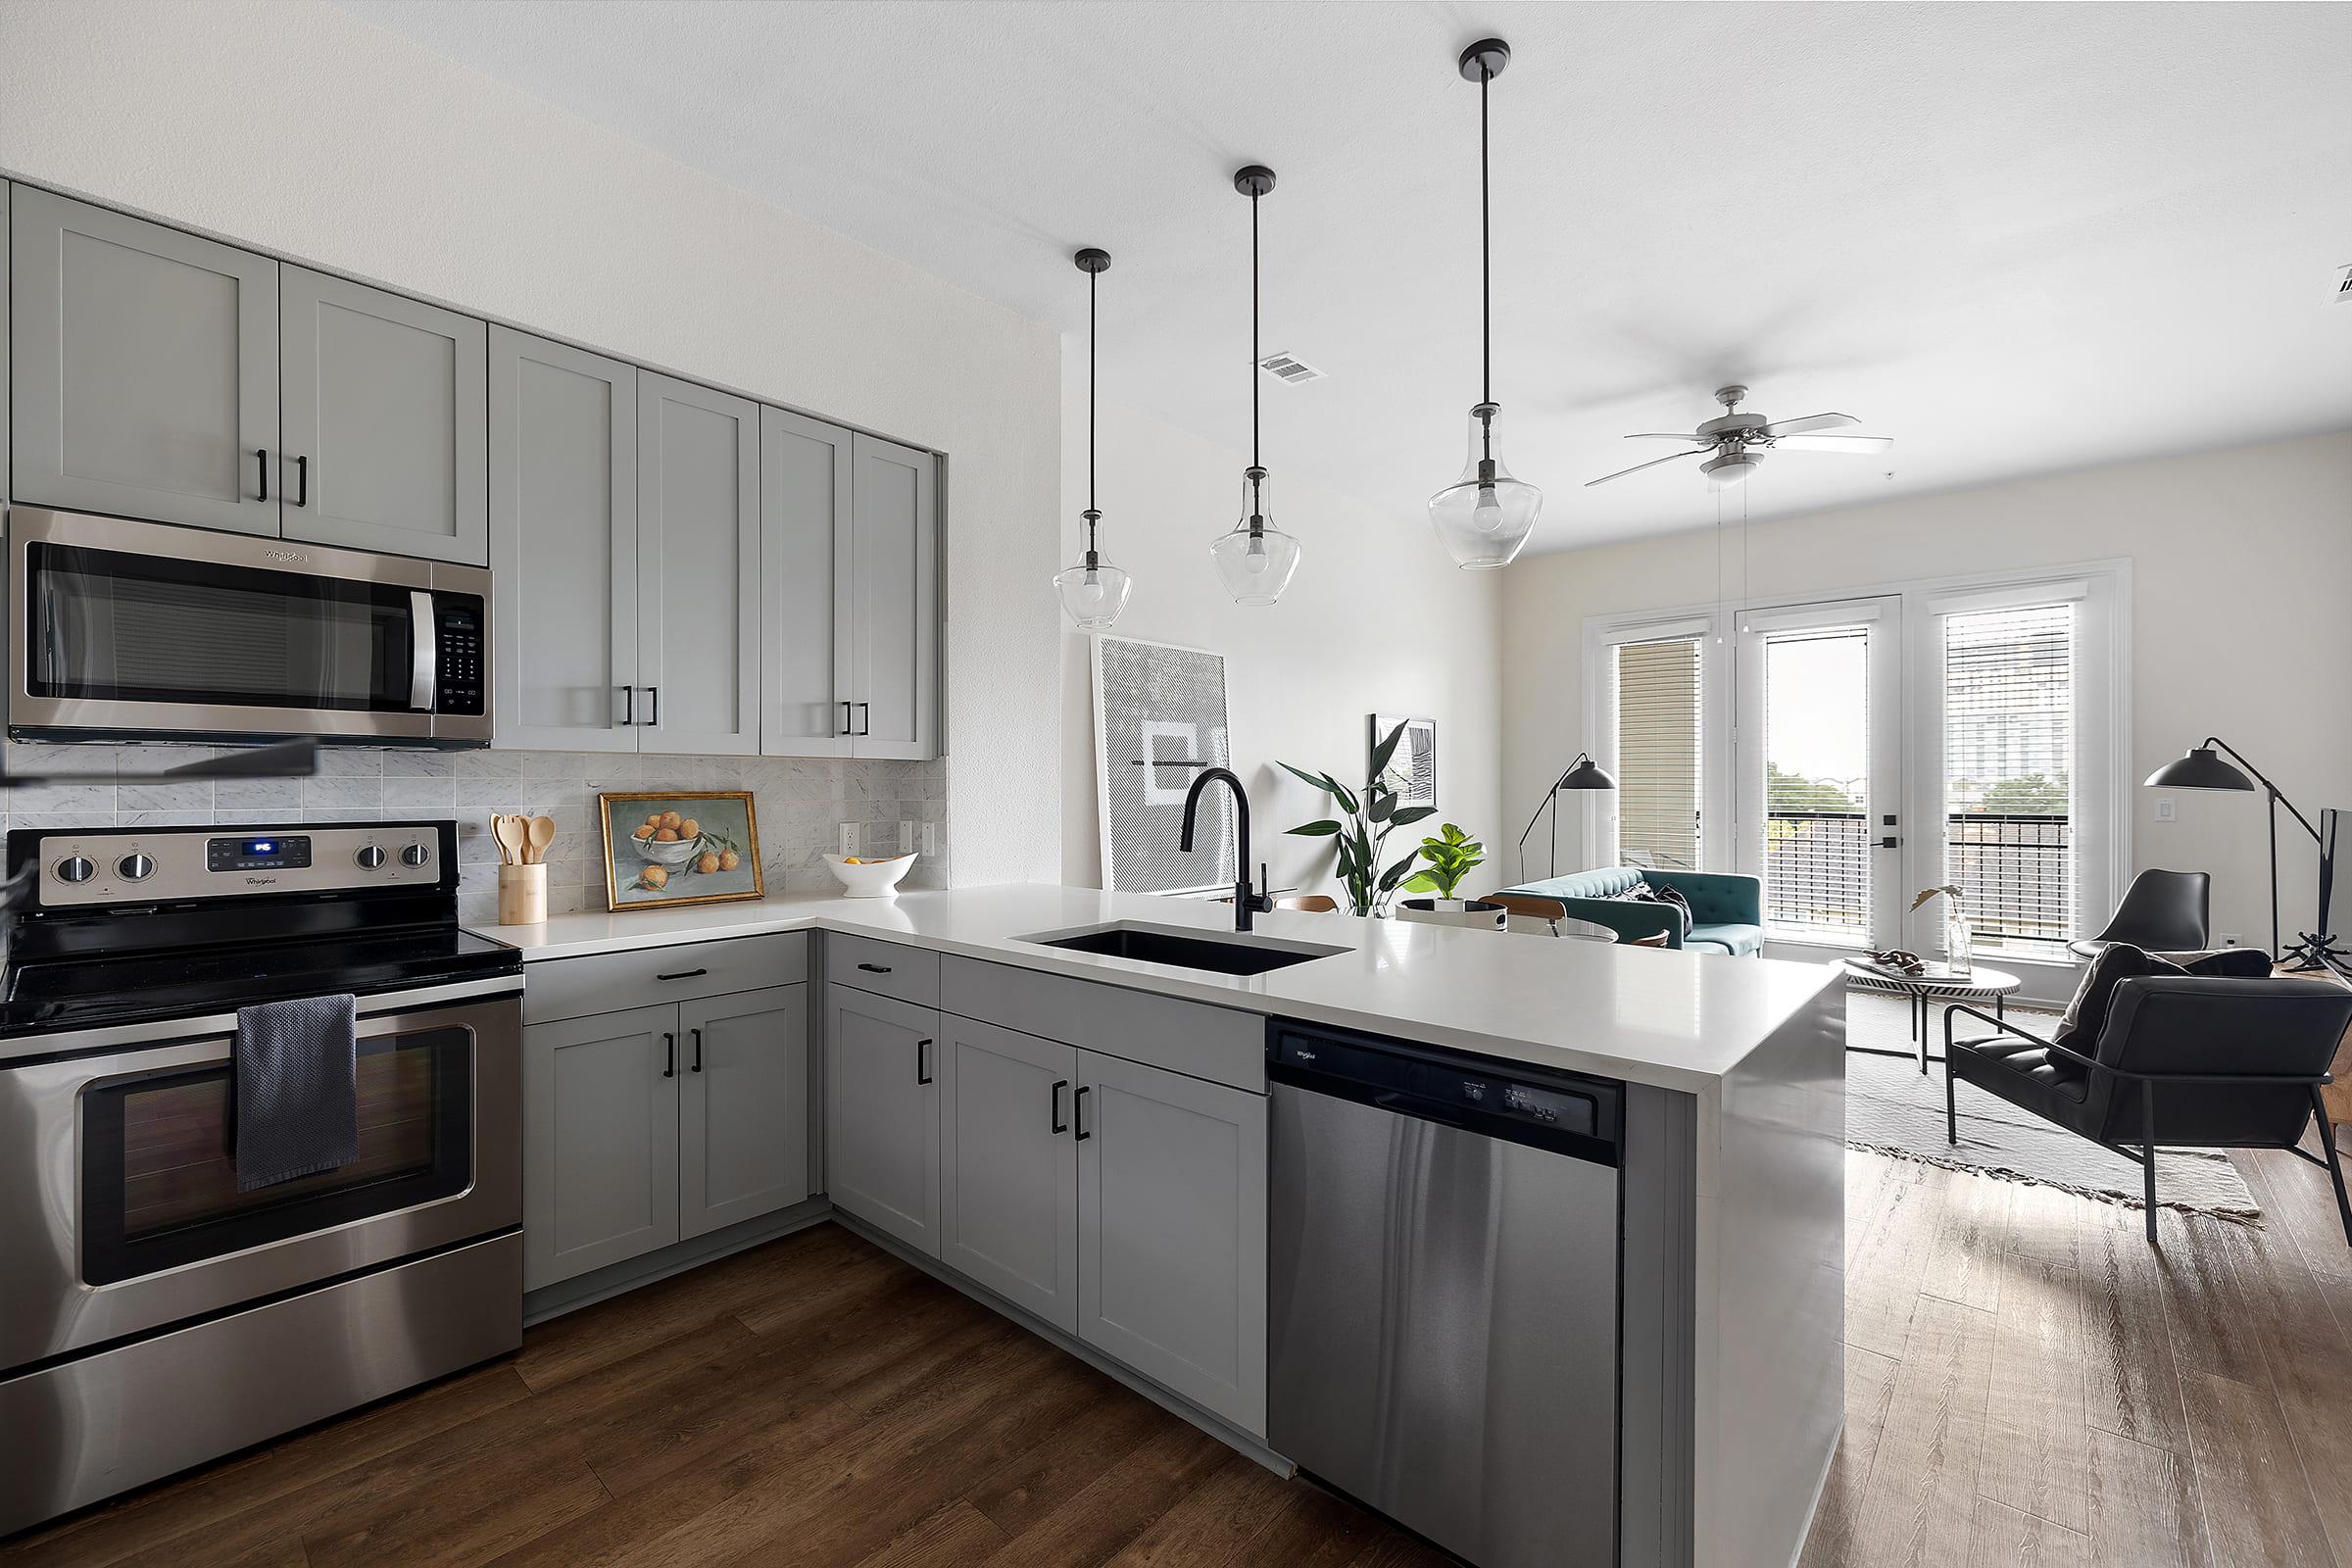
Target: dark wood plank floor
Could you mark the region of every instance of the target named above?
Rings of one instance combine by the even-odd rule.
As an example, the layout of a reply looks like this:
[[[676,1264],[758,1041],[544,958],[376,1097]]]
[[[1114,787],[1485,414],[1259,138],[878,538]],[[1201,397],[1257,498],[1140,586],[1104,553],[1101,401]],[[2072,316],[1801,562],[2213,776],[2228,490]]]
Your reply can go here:
[[[306,1565],[585,1564],[1053,1565],[1299,1564],[1323,1568],[1411,1568],[1445,1560],[1382,1522],[1303,1483],[1283,1481],[1043,1341],[830,1223],[531,1330],[520,1354],[85,1513],[0,1548],[8,1564]]]
[[[0,1549],[6,1564],[257,1564],[274,1568],[443,1563],[935,1565],[1297,1565],[1409,1568],[1443,1559],[1378,1521],[1301,1483],[1284,1482],[968,1299],[829,1224],[531,1331],[521,1354],[67,1520]],[[1804,1568],[2027,1562],[2129,1568],[2352,1568],[2352,1266],[2322,1173],[2280,1154],[2242,1161],[2269,1218],[2261,1230],[2166,1212],[2160,1250],[2141,1242],[2136,1210],[1858,1152],[1849,1156],[1848,1424]]]

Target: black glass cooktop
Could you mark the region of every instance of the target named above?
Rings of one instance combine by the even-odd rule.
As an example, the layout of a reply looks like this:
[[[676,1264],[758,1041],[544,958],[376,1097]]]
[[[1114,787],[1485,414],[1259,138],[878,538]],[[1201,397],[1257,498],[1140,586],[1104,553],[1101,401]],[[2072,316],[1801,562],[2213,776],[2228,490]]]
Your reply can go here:
[[[296,941],[185,948],[108,956],[83,954],[20,963],[10,967],[0,1004],[0,1034],[45,1033],[122,1023],[220,1013],[243,1005],[297,997],[348,993],[361,996],[520,972],[518,951],[446,925]]]

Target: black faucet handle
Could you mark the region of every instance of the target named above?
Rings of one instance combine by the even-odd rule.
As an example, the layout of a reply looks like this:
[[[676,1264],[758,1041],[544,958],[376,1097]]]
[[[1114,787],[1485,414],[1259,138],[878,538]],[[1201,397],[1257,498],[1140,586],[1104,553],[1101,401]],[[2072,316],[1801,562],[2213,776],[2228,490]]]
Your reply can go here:
[[[1261,862],[1259,880],[1256,889],[1250,891],[1248,897],[1252,907],[1260,912],[1271,912],[1276,906],[1271,891],[1270,866],[1265,862]]]

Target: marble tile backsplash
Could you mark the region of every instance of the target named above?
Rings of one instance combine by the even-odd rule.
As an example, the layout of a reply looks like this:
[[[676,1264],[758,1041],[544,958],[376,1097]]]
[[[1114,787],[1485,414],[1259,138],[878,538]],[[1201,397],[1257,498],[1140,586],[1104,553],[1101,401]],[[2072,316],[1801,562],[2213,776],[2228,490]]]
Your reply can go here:
[[[548,859],[551,913],[606,907],[597,795],[603,792],[750,790],[755,798],[762,871],[768,893],[822,891],[836,886],[820,858],[837,850],[842,822],[858,823],[865,853],[897,853],[901,821],[924,823],[939,824],[939,854],[918,859],[903,886],[939,887],[948,883],[944,762],[682,757],[483,751],[454,753],[322,749],[318,775],[307,779],[172,782],[154,775],[211,752],[197,747],[5,744],[10,775],[65,770],[113,774],[114,783],[29,787],[0,792],[0,827],[71,828],[455,818],[459,833],[462,919],[484,924],[495,917],[497,850],[487,828],[493,811],[551,815],[559,826]]]

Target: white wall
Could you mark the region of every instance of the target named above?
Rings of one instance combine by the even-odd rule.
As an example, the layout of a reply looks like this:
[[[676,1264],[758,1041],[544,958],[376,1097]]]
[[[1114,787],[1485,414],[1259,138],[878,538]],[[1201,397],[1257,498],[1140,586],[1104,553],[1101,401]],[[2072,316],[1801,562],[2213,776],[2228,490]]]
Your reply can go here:
[[[1242,609],[1225,596],[1208,558],[1209,543],[1238,519],[1246,452],[1202,440],[1121,404],[1102,402],[1099,421],[1102,551],[1136,577],[1133,596],[1113,634],[1205,648],[1225,655],[1234,767],[1251,793],[1254,857],[1271,863],[1274,884],[1336,893],[1328,842],[1286,836],[1284,829],[1329,812],[1327,799],[1272,765],[1279,758],[1354,783],[1365,771],[1367,715],[1376,711],[1436,718],[1440,815],[1392,839],[1390,860],[1442,820],[1455,820],[1494,849],[1504,834],[1497,818],[1498,693],[1494,679],[1498,574],[1460,572],[1434,537],[1421,496],[1379,509],[1287,474],[1279,442],[1266,446],[1271,515],[1303,544],[1298,574],[1276,607]],[[1062,860],[1066,881],[1087,886],[1101,883],[1088,642],[1062,624]],[[1062,565],[1078,559],[1086,484],[1084,339],[1065,353]],[[1433,489],[1458,466],[1448,430],[1432,458]],[[1473,871],[1469,887],[1484,892],[1496,865]],[[1269,386],[1266,397],[1312,396]]]
[[[949,454],[947,769],[954,876],[962,883],[1054,877],[1057,868],[1054,609],[1042,586],[1058,564],[1058,340],[1054,332],[315,0],[209,0],[205,3],[12,0],[0,6],[0,56],[14,67],[0,101],[0,170],[244,243],[280,252]],[[831,69],[822,63],[776,61],[776,70]]]
[[[2308,812],[2330,806],[2352,809],[2352,431],[2108,467],[1810,514],[1752,527],[1748,591],[1756,597],[1841,590],[1896,581],[2114,558],[2132,560],[2132,781],[2213,733],[2241,750]],[[1587,615],[1703,604],[1717,597],[1718,544],[1712,530],[1525,560],[1508,571],[1503,595],[1504,802],[1522,817],[1587,736],[1583,710],[1582,632]],[[2157,822],[2154,791],[2132,789],[2132,868],[2205,869],[2214,875],[2214,927],[2267,942],[2266,813],[2256,796],[2178,792],[2176,822]],[[2282,813],[2282,922],[2288,935],[2309,924],[2316,893],[2316,850]],[[1587,864],[1576,831],[1580,812],[1563,810],[1562,864]],[[2338,892],[2336,928],[2352,927],[2352,892]],[[1739,594],[1738,545],[1733,541],[1729,592]]]

